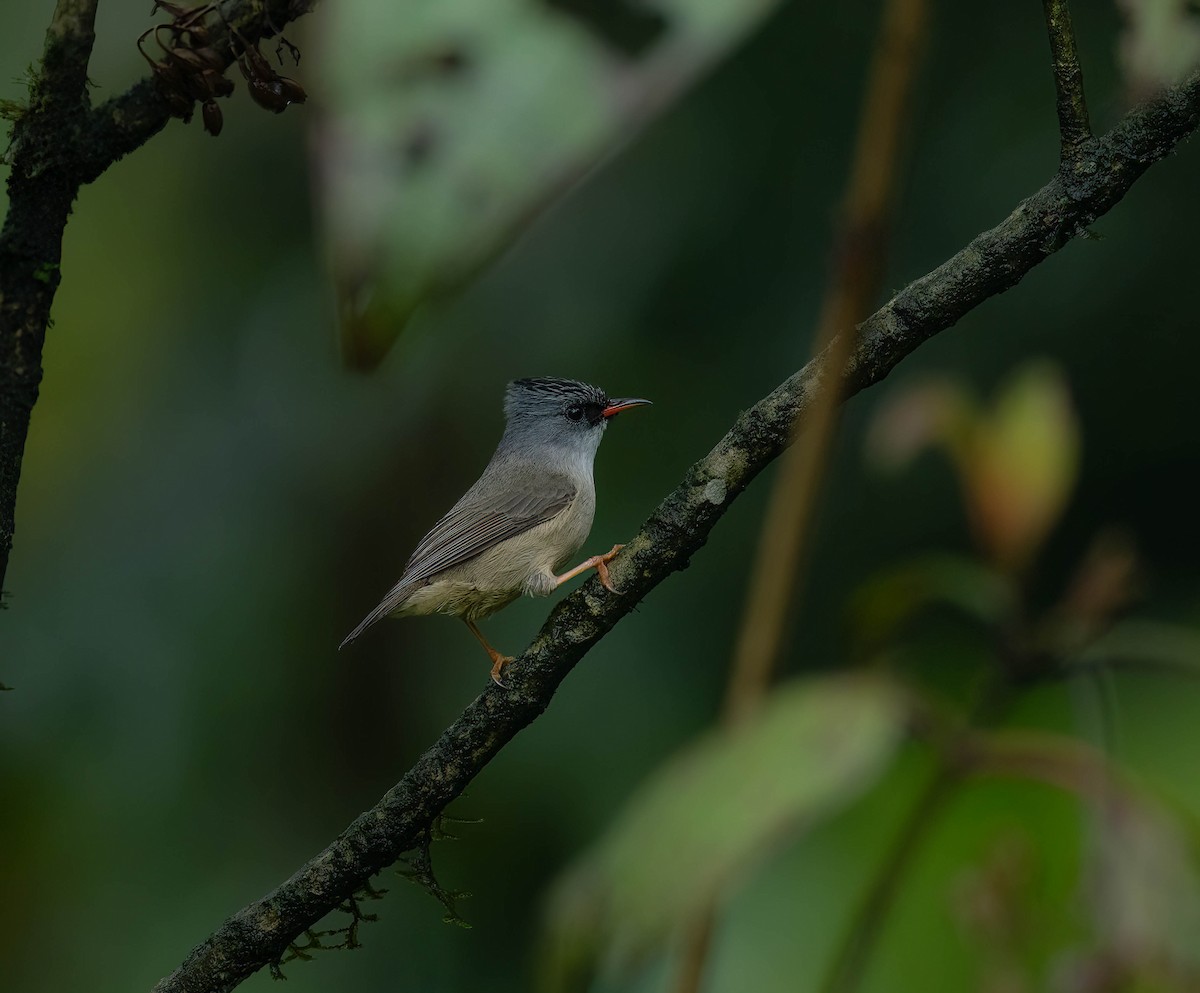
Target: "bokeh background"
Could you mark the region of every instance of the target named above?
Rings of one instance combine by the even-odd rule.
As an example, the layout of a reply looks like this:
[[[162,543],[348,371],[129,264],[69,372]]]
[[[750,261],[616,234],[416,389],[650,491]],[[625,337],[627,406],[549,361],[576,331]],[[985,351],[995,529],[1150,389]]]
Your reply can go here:
[[[218,141],[179,121],[82,192],[67,231],[43,386],[27,448],[0,650],[0,806],[0,988],[18,992],[147,990],[227,915],[274,886],[378,798],[485,683],[487,662],[461,625],[439,618],[385,624],[340,655],[335,646],[390,584],[414,543],[472,480],[499,437],[503,383],[521,375],[567,375],[656,401],[653,410],[615,422],[598,457],[595,551],[627,537],[735,416],[804,362],[827,269],[830,228],[846,172],[878,4],[856,0],[837,5],[785,3],[681,99],[578,184],[468,287],[421,312],[374,374],[347,373],[338,361],[334,300],[311,204],[304,107],[273,119],[237,94]],[[1036,570],[1035,603],[1052,599],[1097,530],[1118,523],[1134,537],[1146,568],[1145,615],[1200,623],[1194,371],[1200,360],[1194,297],[1200,151],[1193,142],[1148,173],[1087,241],[1075,243],[929,344],[847,409],[784,662],[788,675],[840,667],[847,659],[846,600],[877,571],[918,551],[971,547],[956,483],[946,463],[930,457],[900,476],[878,474],[863,459],[865,428],[881,398],[920,375],[947,372],[985,393],[1030,356],[1056,360],[1070,386],[1084,438],[1080,483]],[[358,949],[287,967],[289,991],[529,990],[546,885],[599,835],[642,779],[712,721],[717,711],[770,472],[728,514],[688,570],[665,583],[583,661],[543,717],[502,752],[451,812],[480,820],[433,850],[442,885],[474,894],[459,907],[471,930],[446,925],[429,895],[393,876]],[[1058,162],[1053,90],[1039,4],[941,4],[935,8],[886,281],[897,288],[937,264],[1043,183]],[[966,789],[937,824],[907,874],[863,988],[896,991],[977,989],[996,963],[962,910],[962,887],[1002,850],[1027,850],[1024,896],[1033,925],[1023,958],[1046,989],[1087,935],[1083,816],[1074,801],[1036,785],[986,781]],[[924,759],[912,753],[861,803],[748,871],[722,913],[709,990],[815,990],[849,911],[912,796]],[[1023,696],[1009,720],[1098,740],[1180,809],[1200,817],[1199,685],[1177,676],[1117,676],[1115,725],[1085,688],[1052,685]],[[1116,58],[1120,12],[1102,3],[1075,12],[1095,123],[1107,127],[1126,106]],[[141,6],[102,3],[91,75],[102,98],[143,74],[132,40],[149,23]],[[53,5],[8,5],[0,15],[0,96],[18,99]],[[920,641],[925,678],[954,687],[987,663],[987,649],[965,625],[941,617]],[[532,638],[549,605],[524,600],[484,625],[495,644],[514,652]],[[670,953],[606,989],[665,989]],[[295,27],[302,48],[321,32],[320,14]],[[265,971],[242,988],[273,989]]]

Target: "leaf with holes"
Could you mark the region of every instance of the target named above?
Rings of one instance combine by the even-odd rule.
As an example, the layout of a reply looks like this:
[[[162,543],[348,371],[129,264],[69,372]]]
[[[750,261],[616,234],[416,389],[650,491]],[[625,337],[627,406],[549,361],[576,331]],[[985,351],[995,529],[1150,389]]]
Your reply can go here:
[[[319,204],[336,281],[344,355],[350,363],[369,368],[380,360],[415,309],[428,298],[457,287],[512,239],[523,225],[640,125],[668,105],[778,4],[776,0],[512,0],[343,0],[317,8],[322,24],[313,53],[323,106],[313,137]]]

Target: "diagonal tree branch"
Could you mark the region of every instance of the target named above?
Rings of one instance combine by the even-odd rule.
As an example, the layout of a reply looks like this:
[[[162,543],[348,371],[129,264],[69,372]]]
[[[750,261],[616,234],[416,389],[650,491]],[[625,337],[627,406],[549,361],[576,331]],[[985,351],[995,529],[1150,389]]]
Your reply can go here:
[[[744,413],[710,453],[690,468],[681,483],[659,506],[612,565],[613,579],[624,595],[610,596],[592,579],[553,610],[532,645],[508,670],[509,688],[488,687],[382,799],[272,893],[237,912],[197,946],[178,969],[159,983],[155,993],[224,993],[284,953],[288,944],[413,846],[434,819],[517,733],[543,713],[561,681],[586,652],[659,583],[685,566],[736,497],[789,442],[795,421],[809,409],[828,374],[828,349]],[[1058,174],[1005,218],[936,269],[907,286],[861,325],[842,386],[847,397],[879,381],[904,357],[990,297],[1005,290],[1116,204],[1149,166],[1171,152],[1200,123],[1200,76],[1199,72],[1153,102],[1131,111],[1115,129],[1087,146],[1082,167],[1060,167]]]
[[[1084,93],[1082,73],[1075,42],[1068,0],[1043,0],[1044,14],[1049,37],[1056,90],[1056,101],[1061,141],[1061,156],[1064,161],[1072,161],[1079,157],[1082,149],[1093,137]]]
[[[96,179],[104,170],[161,130],[169,119],[168,105],[149,78],[95,109],[91,108],[87,88],[87,69],[94,38],[95,0],[59,0],[47,34],[43,57],[27,109],[13,122],[10,147],[9,206],[0,235],[0,585],[2,589],[13,541],[17,489],[31,413],[37,399],[42,373],[41,358],[54,295],[59,285],[62,235],[80,186]],[[219,6],[226,20],[252,42],[275,35],[282,26],[308,11],[316,0],[226,0]],[[227,30],[220,23],[213,28],[214,43],[228,67],[233,61]]]

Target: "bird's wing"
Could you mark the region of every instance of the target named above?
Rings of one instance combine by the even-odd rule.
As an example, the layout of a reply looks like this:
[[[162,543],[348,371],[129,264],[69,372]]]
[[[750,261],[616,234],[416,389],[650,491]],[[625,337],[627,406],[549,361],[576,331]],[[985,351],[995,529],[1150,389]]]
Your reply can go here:
[[[539,474],[535,482],[497,497],[485,476],[434,527],[421,541],[407,563],[402,577],[383,600],[351,633],[343,642],[343,646],[353,641],[369,626],[395,609],[413,589],[445,570],[474,558],[501,542],[519,535],[530,529],[555,517],[570,505],[578,489],[566,476]]]
[[[552,519],[564,510],[574,499],[576,488],[567,478],[540,476],[535,484],[510,493],[499,499],[480,499],[484,495],[471,493],[444,517],[419,544],[406,566],[400,585],[410,586],[424,581],[447,569],[472,559],[497,544]]]

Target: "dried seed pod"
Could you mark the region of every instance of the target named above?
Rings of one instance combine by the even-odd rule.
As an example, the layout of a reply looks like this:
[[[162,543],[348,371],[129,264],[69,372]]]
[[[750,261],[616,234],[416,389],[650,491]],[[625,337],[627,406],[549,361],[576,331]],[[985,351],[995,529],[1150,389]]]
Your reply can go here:
[[[212,69],[205,69],[201,75],[211,92],[218,97],[226,97],[232,94],[235,88],[233,80],[227,78],[219,71]]]
[[[201,23],[189,23],[186,29],[191,46],[198,51],[210,45],[212,40],[210,31]]]
[[[190,9],[178,4],[174,3],[169,0],[154,0],[150,15],[152,16],[162,9],[178,21],[191,13]]]
[[[307,94],[303,87],[296,80],[283,76],[278,76],[277,79],[283,94],[287,99],[289,104],[293,103],[301,104],[307,101]]]
[[[275,72],[256,44],[252,45],[243,45],[243,51],[238,58],[244,74],[249,78],[254,77],[264,81],[272,80],[277,77]]]
[[[212,67],[206,60],[202,58],[194,51],[186,47],[178,46],[169,48],[165,51],[169,59],[181,65],[193,73],[200,73]]]
[[[222,71],[226,68],[227,62],[217,50],[211,47],[204,46],[200,47],[193,47],[191,50],[196,57],[208,68]],[[189,34],[194,33],[189,30]]]
[[[276,113],[282,113],[290,102],[284,94],[281,84],[274,80],[265,80],[255,77],[248,77],[247,87],[253,100],[262,107]]]
[[[202,104],[202,117],[205,130],[214,137],[220,134],[223,124],[223,115],[220,107],[215,101],[210,99]]]

